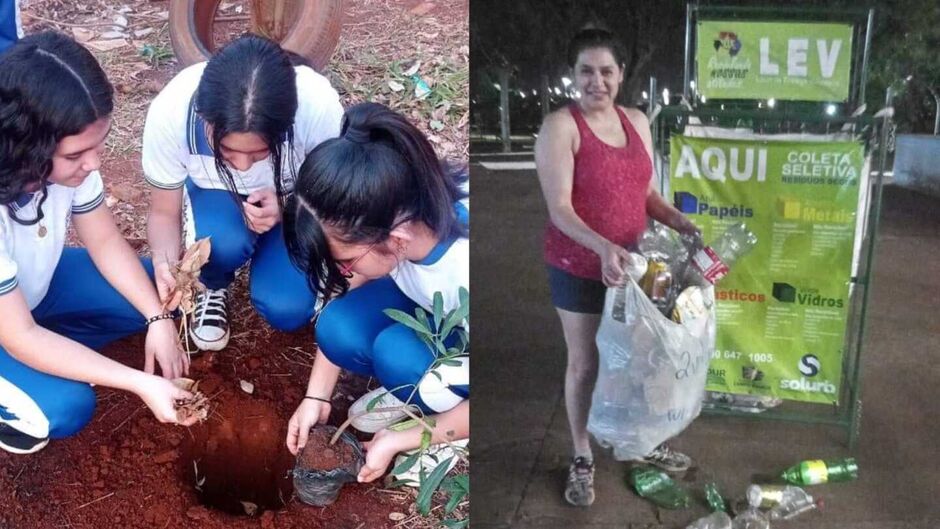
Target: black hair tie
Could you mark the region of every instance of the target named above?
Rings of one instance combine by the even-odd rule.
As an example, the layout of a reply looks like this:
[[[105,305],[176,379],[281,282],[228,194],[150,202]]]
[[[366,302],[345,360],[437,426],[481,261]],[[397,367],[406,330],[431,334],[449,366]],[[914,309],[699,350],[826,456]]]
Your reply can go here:
[[[363,129],[355,126],[348,126],[344,135],[343,138],[356,143],[366,143],[370,141],[371,131],[367,129]]]

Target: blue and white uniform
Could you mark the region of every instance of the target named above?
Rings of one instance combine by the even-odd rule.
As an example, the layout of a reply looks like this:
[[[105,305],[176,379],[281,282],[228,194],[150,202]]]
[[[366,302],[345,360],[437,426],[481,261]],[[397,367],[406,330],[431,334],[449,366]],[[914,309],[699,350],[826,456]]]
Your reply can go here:
[[[260,236],[252,232],[245,223],[241,206],[234,200],[216,169],[214,155],[206,134],[206,123],[194,110],[194,95],[207,63],[198,63],[185,69],[172,79],[151,104],[144,129],[142,160],[144,173],[147,182],[160,189],[184,189],[183,217],[184,241],[187,247],[197,240],[211,236],[212,249],[209,261],[201,271],[201,280],[211,290],[226,288],[233,280],[237,269],[251,261],[250,292],[252,303],[271,325],[282,330],[293,330],[308,322],[313,315],[316,297],[307,284],[305,275],[291,263],[284,243],[280,224]],[[298,65],[296,72],[298,107],[294,124],[294,149],[291,153],[286,143],[282,152],[282,177],[286,191],[293,188],[292,175],[296,173],[308,153],[322,141],[338,136],[343,113],[338,95],[327,79],[308,67]],[[264,188],[275,188],[270,156],[243,172],[230,167],[238,194],[244,196]]]
[[[93,349],[99,349],[110,342],[145,329],[145,318],[105,280],[98,271],[85,248],[64,248],[71,215],[88,213],[101,205],[104,200],[102,180],[99,172],[92,172],[79,187],[73,188],[52,184],[48,185],[48,197],[41,207],[45,217],[38,224],[24,225],[11,219],[11,213],[21,220],[34,220],[40,193],[23,194],[13,203],[0,205],[0,295],[8,295],[17,289],[22,293],[35,320],[40,326],[79,342]],[[88,384],[43,373],[29,367],[10,356],[0,342],[0,423],[38,439],[65,437],[76,433],[92,418],[96,395]],[[144,265],[152,275],[149,259]]]
[[[19,0],[0,0],[0,52],[4,51],[19,39],[23,37],[19,8]]]
[[[469,240],[466,236],[440,241],[425,258],[418,262],[406,261],[399,264],[389,277],[371,281],[329,303],[323,310],[316,325],[316,337],[320,350],[336,365],[362,375],[374,377],[399,400],[416,404],[426,413],[433,414],[448,411],[469,397],[469,355],[460,357],[456,366],[442,365],[435,368],[436,375],[427,371],[437,358],[412,329],[389,318],[383,311],[390,308],[413,314],[416,306],[432,311],[434,292],[442,292],[445,313],[459,307],[459,291],[461,287],[469,290]],[[455,204],[458,220],[469,226],[469,198]],[[453,333],[445,342],[450,346],[458,341]],[[463,327],[469,333],[469,324],[465,321]]]

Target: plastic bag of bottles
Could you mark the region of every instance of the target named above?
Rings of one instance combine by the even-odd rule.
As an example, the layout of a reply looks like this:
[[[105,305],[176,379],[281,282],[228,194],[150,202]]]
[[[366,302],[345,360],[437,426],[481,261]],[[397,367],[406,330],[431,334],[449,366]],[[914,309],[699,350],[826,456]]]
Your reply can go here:
[[[608,289],[601,323],[596,339],[600,357],[599,370],[588,421],[588,429],[602,445],[611,447],[617,460],[640,460],[661,443],[683,431],[699,414],[704,393],[708,363],[714,349],[716,329],[713,288],[689,287],[700,290],[695,297],[698,310],[691,311],[678,323],[665,316],[632,278],[622,287]]]

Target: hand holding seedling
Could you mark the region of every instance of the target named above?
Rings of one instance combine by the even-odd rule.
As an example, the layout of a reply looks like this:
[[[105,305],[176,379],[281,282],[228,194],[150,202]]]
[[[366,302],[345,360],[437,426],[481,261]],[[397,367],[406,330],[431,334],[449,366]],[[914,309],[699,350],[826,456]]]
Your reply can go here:
[[[189,400],[193,398],[193,394],[176,386],[170,380],[151,375],[145,375],[144,380],[137,386],[135,391],[150,409],[160,423],[174,423],[186,426],[194,424],[199,420],[199,416],[193,416],[180,420],[177,413],[176,402]]]
[[[305,399],[297,408],[291,418],[288,425],[287,446],[290,452],[295,456],[306,445],[310,429],[317,423],[326,423],[331,410],[331,405],[321,401],[309,399]]]
[[[273,188],[266,188],[252,192],[242,205],[248,221],[248,228],[258,234],[262,234],[268,231],[276,225],[280,220],[280,210],[275,192]]]
[[[159,364],[161,372],[164,378],[171,379],[177,378],[188,374],[190,362],[189,355],[182,349],[177,330],[172,320],[168,319],[154,322],[149,326],[145,343],[145,373],[155,374],[155,363]]]

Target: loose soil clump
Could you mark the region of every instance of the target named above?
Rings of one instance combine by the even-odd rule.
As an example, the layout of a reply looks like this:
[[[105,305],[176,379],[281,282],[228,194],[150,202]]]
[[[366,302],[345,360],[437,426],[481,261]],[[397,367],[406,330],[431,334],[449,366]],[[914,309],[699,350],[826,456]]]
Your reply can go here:
[[[339,468],[350,468],[356,465],[358,458],[357,454],[352,445],[339,439],[336,444],[331,445],[330,441],[333,433],[326,428],[320,428],[311,429],[306,445],[299,455],[297,464],[302,468],[312,470],[333,470]]]

